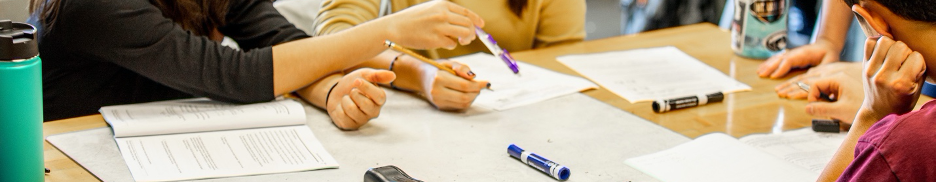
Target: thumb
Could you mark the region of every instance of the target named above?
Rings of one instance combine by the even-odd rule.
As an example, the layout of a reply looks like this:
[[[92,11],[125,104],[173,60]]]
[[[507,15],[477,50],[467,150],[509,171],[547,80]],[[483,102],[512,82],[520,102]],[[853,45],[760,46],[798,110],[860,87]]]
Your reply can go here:
[[[393,81],[395,80],[396,76],[392,71],[386,70],[370,70],[363,73],[362,72],[362,77],[368,81],[374,83],[388,84]]]
[[[838,106],[837,102],[812,102],[807,104],[805,108],[807,113],[811,115],[822,117],[829,117],[834,118],[841,119],[840,115],[843,107]]]

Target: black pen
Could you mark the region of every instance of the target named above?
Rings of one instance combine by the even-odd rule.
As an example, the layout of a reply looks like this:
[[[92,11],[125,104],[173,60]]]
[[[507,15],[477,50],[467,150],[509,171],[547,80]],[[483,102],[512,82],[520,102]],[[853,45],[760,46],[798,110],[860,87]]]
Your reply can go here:
[[[48,174],[52,171],[48,168],[45,168],[45,173]]]
[[[819,98],[828,101],[833,102],[837,101],[836,100],[830,97],[831,96],[827,94],[820,91],[819,96]],[[802,82],[797,82],[796,84],[803,90],[807,92],[809,92],[810,88],[810,86]]]

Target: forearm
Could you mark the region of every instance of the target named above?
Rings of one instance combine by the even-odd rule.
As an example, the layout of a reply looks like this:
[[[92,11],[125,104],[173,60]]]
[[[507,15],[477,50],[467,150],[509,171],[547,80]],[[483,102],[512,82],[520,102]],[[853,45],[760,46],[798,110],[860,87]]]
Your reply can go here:
[[[854,159],[854,155],[855,147],[859,138],[876,122],[883,118],[883,117],[869,110],[868,109],[860,109],[845,139],[829,163],[823,171],[818,181],[834,181],[838,179],[847,167],[851,164]]]
[[[817,37],[814,43],[826,45],[833,53],[837,54],[842,51],[846,37],[853,15],[850,8],[844,3],[839,0],[824,0],[820,16],[819,27]]]
[[[387,50],[373,58],[368,60],[361,64],[351,68],[349,71],[361,68],[370,68],[388,70],[390,69],[390,64],[393,63],[393,67],[392,70],[397,77],[395,81],[393,82],[394,86],[400,89],[421,93],[422,89],[420,78],[422,72],[421,67],[424,63],[411,59],[412,57],[393,50]],[[392,60],[397,59],[396,62]]]
[[[341,79],[343,75],[339,74],[333,74],[317,81],[306,87],[300,89],[295,92],[306,101],[312,104],[317,107],[321,108],[325,108],[326,104],[327,95],[330,89]]]
[[[319,37],[308,38],[273,46],[273,67],[274,95],[279,95],[299,89],[322,77],[347,68],[360,64],[367,59],[377,55],[387,48],[382,44],[386,40],[393,40],[392,36],[381,28],[386,26],[386,21],[372,21],[344,31]]]

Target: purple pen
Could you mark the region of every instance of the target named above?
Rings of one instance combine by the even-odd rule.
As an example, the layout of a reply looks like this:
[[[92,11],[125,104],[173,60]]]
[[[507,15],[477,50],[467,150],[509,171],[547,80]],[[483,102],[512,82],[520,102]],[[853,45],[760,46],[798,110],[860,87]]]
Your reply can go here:
[[[499,47],[496,42],[491,35],[485,32],[481,29],[476,27],[476,33],[481,41],[491,52],[495,56],[503,60],[507,65],[515,74],[519,74],[519,69],[516,60],[511,56],[507,50]]]

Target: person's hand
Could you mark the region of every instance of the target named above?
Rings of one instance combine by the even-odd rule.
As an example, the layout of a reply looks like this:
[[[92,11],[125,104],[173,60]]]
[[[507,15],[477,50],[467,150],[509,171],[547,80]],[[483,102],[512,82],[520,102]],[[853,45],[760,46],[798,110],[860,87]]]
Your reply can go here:
[[[895,41],[888,37],[882,36],[879,40],[867,39],[865,47],[866,52],[865,54],[866,62],[864,68],[863,82],[865,94],[865,99],[859,111],[865,112],[878,121],[888,114],[902,114],[912,110],[919,96],[922,85],[924,72],[926,68],[924,59],[920,53],[912,50],[903,42]]]
[[[842,72],[838,72],[812,80],[807,99],[810,103],[806,105],[806,112],[811,115],[823,117],[828,117],[837,119],[847,124],[852,124],[864,98],[864,94],[860,80],[860,78]],[[827,94],[836,101],[831,101],[820,99],[820,94]]]
[[[451,2],[442,0],[435,0],[407,8],[383,18],[387,21],[391,21],[387,29],[390,35],[390,40],[404,46],[417,49],[429,49],[440,48],[453,49],[459,44],[466,45],[475,39],[475,27],[484,27],[484,21],[475,13],[463,7]]]
[[[440,64],[455,70],[457,75],[454,75],[446,71],[437,68],[428,64],[423,64],[420,69],[423,73],[420,79],[422,87],[423,93],[427,100],[440,110],[450,111],[463,110],[469,108],[482,89],[488,87],[489,82],[485,81],[477,81],[473,80],[476,75],[472,72],[468,66],[454,61],[441,61]]]
[[[394,80],[396,76],[393,72],[363,68],[352,72],[342,77],[330,92],[326,104],[326,110],[336,126],[341,129],[346,130],[355,130],[367,123],[370,119],[375,118],[379,115],[381,107],[386,102],[386,95],[385,91],[373,83],[380,83],[387,84]]]
[[[761,77],[768,77],[774,79],[780,78],[784,76],[794,69],[801,68],[805,68],[823,63],[838,62],[838,54],[833,51],[828,44],[818,41],[815,43],[806,45],[789,50],[786,50],[769,58],[758,67],[757,74]]]
[[[832,63],[822,64],[811,69],[805,73],[792,78],[782,83],[775,87],[775,90],[779,97],[791,99],[806,99],[808,93],[806,90],[802,90],[798,85],[799,81],[811,86],[816,80],[824,79],[842,72],[846,75],[841,78],[831,78],[836,80],[849,79],[857,84],[847,87],[856,89],[861,94],[863,94],[860,84],[862,65],[860,62],[834,62]],[[858,97],[859,101],[864,97]]]

